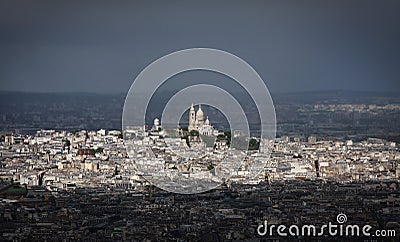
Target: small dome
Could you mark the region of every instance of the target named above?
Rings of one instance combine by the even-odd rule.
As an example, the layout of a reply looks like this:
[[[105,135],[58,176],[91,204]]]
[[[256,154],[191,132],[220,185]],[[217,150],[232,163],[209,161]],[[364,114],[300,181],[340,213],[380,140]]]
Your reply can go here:
[[[205,122],[206,125],[209,125],[210,123],[208,117],[208,115]]]
[[[160,119],[156,118],[154,120],[154,126],[159,126],[160,124],[159,120]]]

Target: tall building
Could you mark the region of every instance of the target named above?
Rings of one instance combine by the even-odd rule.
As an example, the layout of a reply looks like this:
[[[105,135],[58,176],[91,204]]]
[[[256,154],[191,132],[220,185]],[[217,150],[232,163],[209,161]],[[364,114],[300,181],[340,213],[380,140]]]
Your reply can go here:
[[[189,125],[188,130],[190,131],[194,130],[198,131],[201,135],[213,135],[215,134],[214,129],[210,123],[210,122],[207,115],[207,117],[205,121],[204,120],[204,114],[201,108],[200,104],[196,113],[193,103],[190,108],[189,119]]]

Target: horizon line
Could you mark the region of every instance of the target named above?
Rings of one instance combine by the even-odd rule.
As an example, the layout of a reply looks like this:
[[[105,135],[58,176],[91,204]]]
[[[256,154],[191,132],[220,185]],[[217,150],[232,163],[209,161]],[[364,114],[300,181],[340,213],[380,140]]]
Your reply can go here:
[[[11,93],[34,94],[85,94],[108,95],[115,95],[124,94],[126,95],[128,91],[109,92],[93,91],[38,91],[16,90],[0,90],[0,93]],[[308,93],[331,92],[348,92],[371,93],[383,93],[400,94],[400,90],[364,90],[344,89],[322,89],[318,90],[310,90],[288,91],[283,91],[269,92],[276,94],[287,94]],[[166,91],[179,91],[179,89],[169,89],[167,90],[163,90]]]

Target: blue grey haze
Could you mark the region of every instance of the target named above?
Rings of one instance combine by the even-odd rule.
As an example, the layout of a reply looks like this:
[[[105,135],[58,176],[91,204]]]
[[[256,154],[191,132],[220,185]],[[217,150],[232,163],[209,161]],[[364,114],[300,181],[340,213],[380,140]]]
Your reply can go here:
[[[196,47],[209,47],[228,51],[246,60],[260,73],[272,93],[339,89],[375,91],[400,91],[400,0],[371,0],[243,1],[57,1],[46,0],[26,1],[21,0],[11,1],[2,0],[0,4],[0,90],[9,90],[43,92],[127,92],[135,76],[147,65],[158,58],[173,51]]]

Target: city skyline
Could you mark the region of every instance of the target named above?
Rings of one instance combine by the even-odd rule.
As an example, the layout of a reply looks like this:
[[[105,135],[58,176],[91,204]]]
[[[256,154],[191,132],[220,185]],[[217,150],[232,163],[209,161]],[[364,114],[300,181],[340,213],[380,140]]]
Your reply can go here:
[[[316,0],[190,1],[24,0],[0,1],[0,157],[0,241],[277,241],[355,241],[400,241],[400,0]]]

